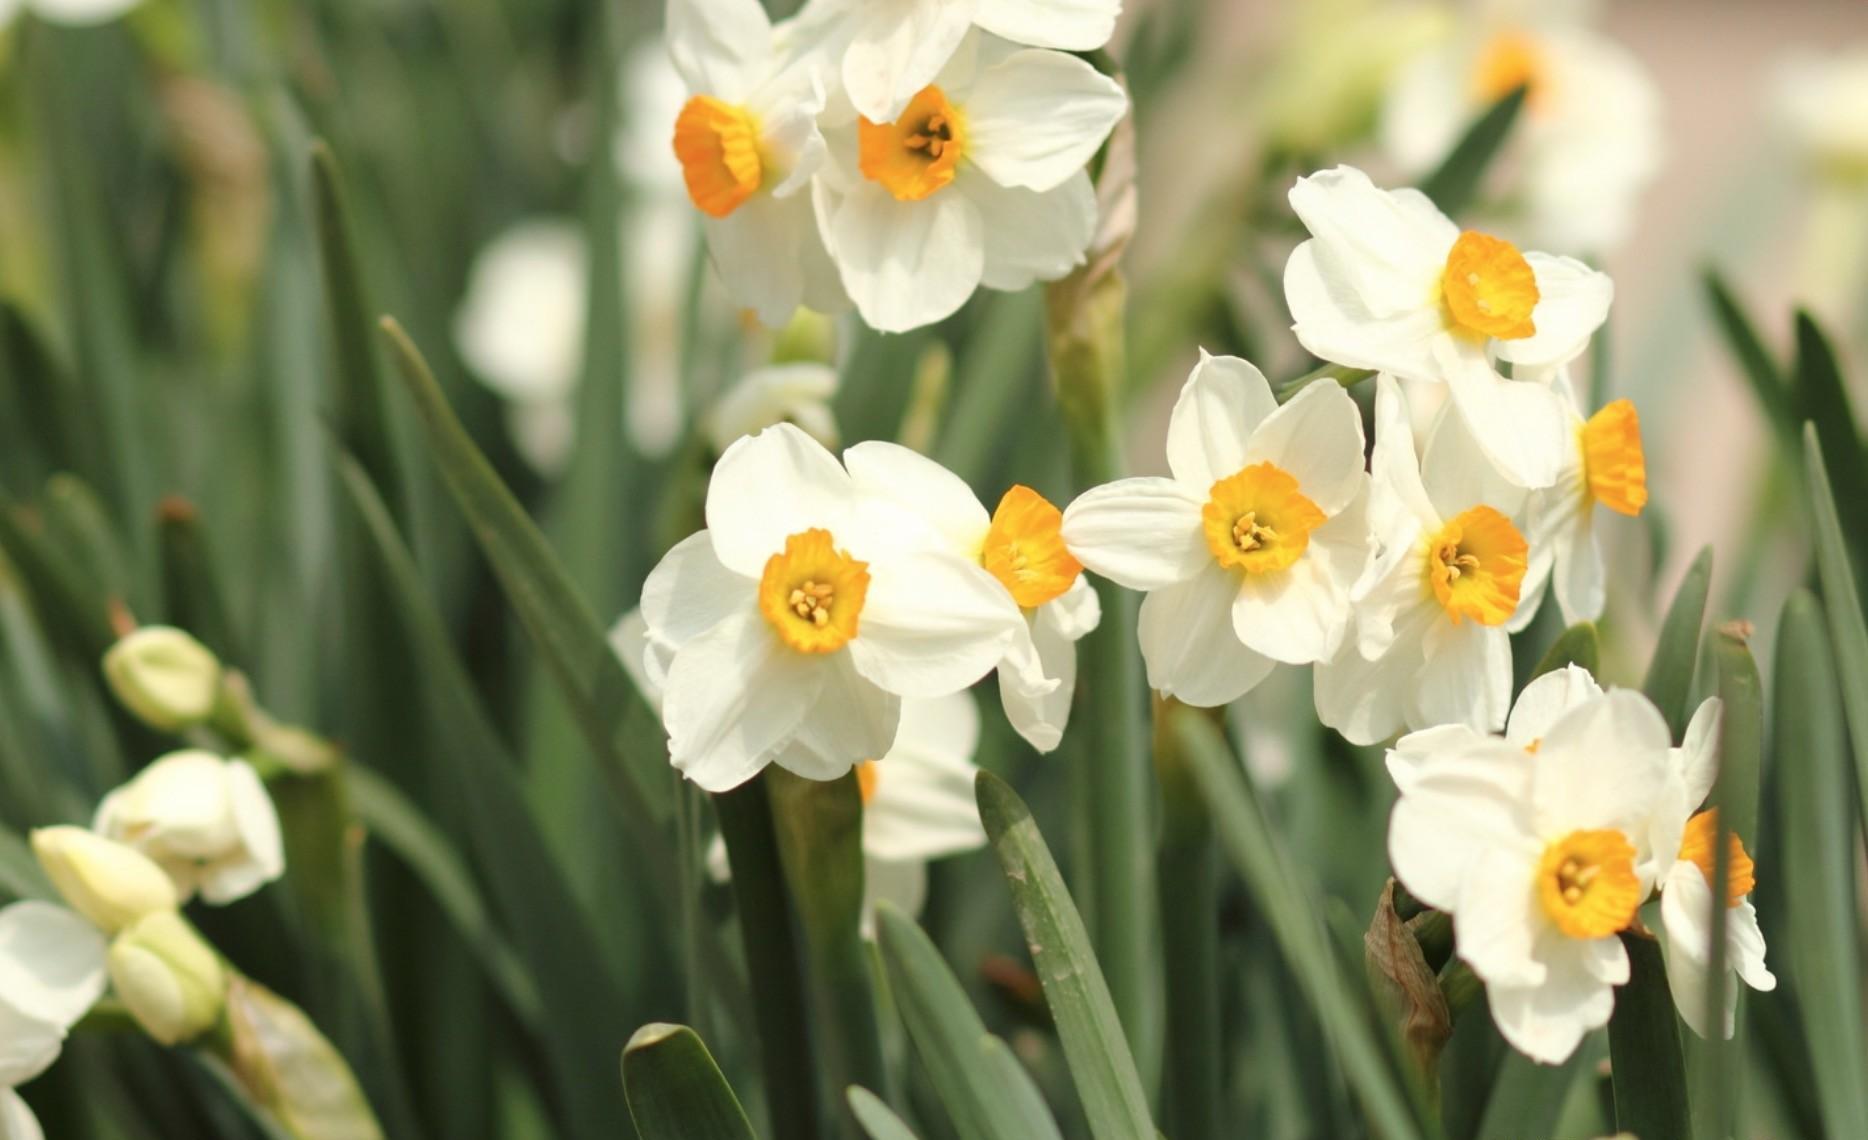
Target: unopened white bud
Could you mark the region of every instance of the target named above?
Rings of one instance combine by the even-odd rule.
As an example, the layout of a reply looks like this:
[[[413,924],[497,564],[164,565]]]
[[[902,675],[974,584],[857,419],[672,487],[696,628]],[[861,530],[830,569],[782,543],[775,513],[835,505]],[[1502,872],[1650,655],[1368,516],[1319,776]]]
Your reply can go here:
[[[104,654],[104,674],[115,696],[127,709],[146,724],[163,732],[177,732],[206,721],[214,710],[220,686],[222,666],[215,654],[186,632],[167,626],[144,626],[121,639]]]
[[[102,800],[92,826],[95,832],[133,847],[150,857],[167,872],[184,903],[199,892],[209,904],[221,905],[245,897],[284,872],[284,855],[280,825],[273,803],[255,770],[246,761],[199,750],[184,750],[165,755]]]
[[[172,910],[149,914],[119,934],[109,948],[107,964],[113,990],[142,1028],[160,1044],[173,1045],[191,1041],[212,1029],[222,1018],[226,1005],[227,977],[219,957],[186,920]]]
[[[113,934],[150,913],[176,909],[179,900],[172,882],[162,868],[138,851],[76,826],[58,826],[34,830],[30,843],[42,867],[66,903],[108,934]]]

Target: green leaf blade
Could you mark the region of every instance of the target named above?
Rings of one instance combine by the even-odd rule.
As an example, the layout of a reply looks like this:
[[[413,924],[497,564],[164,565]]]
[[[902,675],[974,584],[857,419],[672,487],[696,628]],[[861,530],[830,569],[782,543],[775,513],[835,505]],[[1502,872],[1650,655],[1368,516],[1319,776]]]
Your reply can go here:
[[[755,1135],[744,1112],[702,1040],[687,1026],[653,1023],[636,1030],[623,1051],[622,1072],[629,1110],[639,1140],[754,1140]]]

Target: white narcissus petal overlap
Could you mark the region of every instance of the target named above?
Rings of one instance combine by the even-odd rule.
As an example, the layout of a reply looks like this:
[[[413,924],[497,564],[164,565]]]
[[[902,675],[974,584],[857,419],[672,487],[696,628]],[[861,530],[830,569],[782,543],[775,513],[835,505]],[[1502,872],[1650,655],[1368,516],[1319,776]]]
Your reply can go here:
[[[796,735],[799,725],[816,704],[825,680],[824,671],[790,653],[757,610],[747,607],[681,647],[670,666],[662,711],[675,767],[708,792],[730,790],[759,772],[780,748]]]
[[[1661,915],[1668,940],[1667,976],[1681,1018],[1701,1037],[1711,1037],[1707,1017],[1709,1013],[1713,892],[1701,868],[1688,860],[1676,861],[1662,880]],[[1754,906],[1748,898],[1727,909],[1725,930],[1727,949],[1722,1006],[1725,1020],[1719,1035],[1730,1039],[1735,1029],[1739,980],[1754,989],[1767,992],[1776,988],[1776,978],[1764,964],[1765,945]]]
[[[1084,168],[1127,109],[1127,97],[1120,85],[1077,57],[1049,50],[1024,50],[980,71],[966,101],[968,156],[992,181],[1003,187],[1050,191]]]
[[[9,1006],[23,1016],[65,1026],[75,1023],[100,998],[105,985],[104,962],[105,940],[96,927],[74,912],[47,902],[27,900],[0,909],[0,1006]],[[14,1083],[0,1077],[0,1084]]]
[[[793,425],[782,424],[735,442],[715,465],[705,504],[707,532],[718,560],[728,571],[757,580],[770,557],[783,549],[788,536],[813,528],[827,529],[834,535],[846,530],[856,502],[848,474],[833,455]],[[645,614],[657,629],[657,616],[646,608]]]
[[[909,509],[935,530],[946,544],[956,551],[976,553],[990,526],[990,515],[964,480],[939,464],[897,444],[872,441],[854,445],[844,451],[843,461],[858,492]]]
[[[1019,291],[1036,282],[1058,280],[1083,263],[1097,224],[1097,203],[1089,175],[1081,169],[1054,188],[1043,192],[1001,186],[989,179],[967,179],[956,184],[956,189],[967,197],[979,211],[984,224],[985,253],[981,284],[989,289]]]
[[[1200,358],[1179,396],[1171,414],[1165,450],[1172,475],[1191,492],[1200,492],[1218,480],[1232,474],[1246,464],[1248,442],[1261,423],[1278,409],[1267,382],[1255,365],[1236,357],[1210,355],[1202,348]]]
[[[1246,648],[1234,631],[1231,614],[1238,588],[1235,578],[1215,565],[1208,565],[1186,581],[1150,591],[1141,603],[1137,634],[1152,689],[1196,707],[1213,707],[1234,701],[1262,681],[1276,663]]]
[[[1133,477],[1092,488],[1074,500],[1064,512],[1063,533],[1066,545],[1084,566],[1130,589],[1154,590],[1186,581],[1212,561],[1200,529],[1202,498],[1179,481],[1155,477]]]
[[[896,559],[889,567],[874,570],[862,618],[863,633],[850,647],[860,672],[891,691],[910,697],[937,697],[967,686],[993,668],[1002,658],[1022,619],[1002,587],[979,567],[949,553],[926,551]]]
[[[1574,663],[1534,679],[1522,690],[1510,712],[1505,731],[1506,742],[1522,749],[1541,741],[1559,719],[1578,706],[1602,694],[1603,690],[1587,670]]]
[[[1120,0],[992,0],[980,5],[975,17],[976,23],[986,31],[1018,43],[1067,51],[1092,51],[1104,46],[1112,36],[1121,6]]]
[[[961,45],[973,23],[975,0],[859,0],[850,7],[857,12],[853,38],[842,59],[841,74],[849,99],[859,113],[877,123],[896,119],[911,98],[922,88],[933,82]]]
[[[664,35],[676,70],[692,91],[710,94],[730,102],[741,102],[748,98],[770,56],[772,33],[770,21],[758,0],[667,0],[664,19]]]
[[[0,1140],[44,1140],[43,1133],[34,1115],[22,1099],[10,1088],[0,1087]]]
[[[184,903],[198,892],[209,905],[223,905],[242,899],[285,872],[283,840],[277,813],[261,779],[247,761],[192,749],[166,754],[102,800],[93,821],[93,830],[146,854],[167,873]]]
[[[836,208],[829,234],[829,248],[841,272],[843,283],[867,324],[882,332],[901,332],[942,319],[957,311],[983,280],[986,224],[977,204],[951,186],[922,201],[899,201],[879,186],[865,185],[852,190]]]

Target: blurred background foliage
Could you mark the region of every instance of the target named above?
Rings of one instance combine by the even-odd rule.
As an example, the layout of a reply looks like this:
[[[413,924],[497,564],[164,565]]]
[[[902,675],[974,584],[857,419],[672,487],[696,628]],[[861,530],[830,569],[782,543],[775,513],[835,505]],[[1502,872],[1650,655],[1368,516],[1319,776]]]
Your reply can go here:
[[[627,159],[652,95],[632,79],[653,46],[659,6],[636,0],[150,0],[118,24],[73,29],[22,16],[0,38],[0,893],[42,891],[18,838],[34,825],[85,820],[98,797],[168,746],[110,704],[96,663],[127,620],[183,625],[248,675],[269,711],[344,744],[348,778],[276,784],[294,853],[288,883],[197,921],[231,960],[304,1007],[350,1059],[392,1137],[618,1136],[625,1114],[617,1058],[638,1025],[675,1020],[696,1027],[756,1122],[781,1091],[761,1085],[731,893],[701,873],[714,809],[675,781],[655,724],[595,635],[629,607],[662,549],[694,527],[712,445],[700,425],[710,401],[751,366],[834,347],[842,438],[905,438],[966,477],[989,503],[1014,480],[1068,501],[1064,430],[1045,375],[1042,296],[982,293],[942,326],[886,338],[847,320],[779,335],[751,328],[717,294],[687,214],[655,212],[660,187]],[[1200,40],[1236,17],[1217,0],[1136,3],[1116,49],[1134,98],[1144,211],[1131,270],[1129,394],[1135,467],[1155,465],[1164,404],[1199,346],[1249,355],[1280,379],[1310,368],[1285,332],[1278,268],[1298,233],[1281,196],[1295,174],[1337,161],[1366,139],[1386,66],[1448,12],[1342,2],[1260,23],[1255,83],[1215,79]],[[1304,678],[1282,671],[1230,716],[1258,798],[1274,834],[1281,891],[1215,863],[1221,936],[1213,973],[1228,1135],[1363,1136],[1362,1073],[1343,1063],[1341,1007],[1323,1006],[1285,936],[1298,929],[1355,992],[1349,1021],[1369,1021],[1363,935],[1383,896],[1389,785],[1376,750],[1351,748],[1315,725]],[[1600,651],[1606,680],[1639,684],[1681,573],[1713,617],[1757,620],[1768,665],[1779,602],[1809,576],[1799,423],[1817,419],[1855,564],[1868,547],[1868,481],[1842,375],[1816,325],[1766,313],[1743,273],[1714,308],[1689,261],[1650,270],[1694,292],[1691,315],[1617,308],[1596,393],[1637,395],[1660,453],[1697,446],[1695,410],[1637,364],[1725,338],[1761,402],[1748,416],[1771,441],[1744,502],[1706,503],[1663,477],[1649,528],[1624,535]],[[1759,908],[1785,988],[1749,1002],[1743,1134],[1859,1136],[1862,1045],[1859,839],[1821,614],[1806,610],[1767,677],[1781,695],[1763,784]],[[500,397],[468,372],[453,327],[478,250],[511,225],[538,216],[568,219],[581,230],[590,280],[568,456],[542,467],[525,458]],[[923,925],[984,1021],[1027,1067],[1070,1136],[1084,1131],[1069,1073],[992,853],[938,863]],[[64,1061],[26,1091],[53,1137],[260,1137],[201,1065],[136,1039],[80,1030]],[[1447,1048],[1439,1120],[1449,1136],[1605,1135],[1614,1123],[1602,1041],[1554,1077],[1507,1053],[1484,1017],[1462,1018]],[[1052,758],[1033,758],[996,714],[987,716],[979,764],[1016,782],[1071,879],[1098,841],[1067,825],[1080,726]],[[885,1016],[882,1053],[922,1136],[959,1135],[898,1026]],[[1670,513],[1710,511],[1726,534],[1709,586],[1694,543],[1668,542]],[[397,376],[421,371],[376,329],[386,312],[407,332],[467,435]],[[540,546],[491,495],[466,447],[469,437],[546,538]],[[1160,994],[1131,1039],[1150,1090],[1162,1066]],[[1519,640],[1521,680],[1559,635],[1552,613]],[[1833,326],[1845,354],[1861,327],[1859,304]],[[1688,472],[1727,462],[1715,446],[1684,463]],[[644,418],[673,428],[645,447]]]

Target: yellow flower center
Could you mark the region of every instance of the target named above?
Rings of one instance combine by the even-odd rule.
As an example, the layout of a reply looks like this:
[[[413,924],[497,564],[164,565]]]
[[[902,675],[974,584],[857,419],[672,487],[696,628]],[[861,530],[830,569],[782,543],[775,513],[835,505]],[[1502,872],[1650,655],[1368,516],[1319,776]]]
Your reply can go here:
[[[745,109],[705,95],[690,98],[677,117],[673,144],[691,201],[703,212],[718,219],[728,216],[758,190],[763,177],[763,163],[758,150],[758,124]]]
[[[864,176],[883,185],[897,200],[914,201],[925,199],[952,182],[966,145],[964,119],[938,86],[929,85],[916,94],[895,122],[878,124],[862,117],[859,121],[859,169]]]
[[[783,553],[773,555],[766,563],[759,586],[759,609],[787,646],[798,652],[810,654],[832,653],[857,636],[859,619],[870,580],[866,564],[835,548],[830,532],[814,528],[788,536]]]
[[[1581,446],[1584,458],[1587,492],[1592,500],[1627,516],[1637,516],[1647,502],[1646,473],[1637,409],[1630,399],[1619,399],[1606,405],[1587,420],[1581,430]]]
[[[994,513],[980,556],[982,566],[1006,587],[1020,607],[1028,609],[1043,605],[1067,592],[1084,568],[1066,549],[1061,536],[1062,511],[1029,487],[1015,485],[1004,494]]]
[[[1436,599],[1455,623],[1467,617],[1487,626],[1501,625],[1511,618],[1518,605],[1522,581],[1527,569],[1528,543],[1509,519],[1493,508],[1481,505],[1467,510],[1444,525],[1429,543],[1425,569],[1426,579]]]
[[[1441,281],[1442,297],[1454,331],[1476,338],[1519,339],[1535,335],[1533,312],[1540,296],[1532,268],[1517,248],[1509,242],[1475,231],[1465,231],[1459,236],[1448,255]]]
[[[1210,550],[1221,567],[1241,569],[1254,575],[1280,571],[1294,564],[1307,548],[1310,533],[1328,519],[1312,500],[1303,495],[1294,476],[1268,461],[1248,466],[1211,485],[1208,502],[1202,508],[1203,529]]]
[[[1605,937],[1626,928],[1634,919],[1641,901],[1641,887],[1634,868],[1636,850],[1619,830],[1609,829],[1575,831],[1548,846],[1539,864],[1536,880],[1538,896],[1543,909],[1562,933],[1572,938],[1589,939]]]
[[[880,776],[878,760],[859,761],[854,768],[862,803],[866,806],[872,802],[876,793]]]
[[[1700,869],[1709,885],[1715,882],[1716,869],[1714,859],[1717,843],[1718,821],[1717,808],[1695,814],[1686,826],[1678,856],[1680,860],[1692,862]],[[1727,907],[1735,906],[1751,893],[1755,886],[1755,867],[1737,833],[1728,833],[1729,845],[1727,895]]]
[[[1527,109],[1537,110],[1548,101],[1549,78],[1544,52],[1534,39],[1519,31],[1504,31],[1495,36],[1480,53],[1471,78],[1471,91],[1475,101],[1486,104],[1494,103],[1522,85],[1527,88]]]

